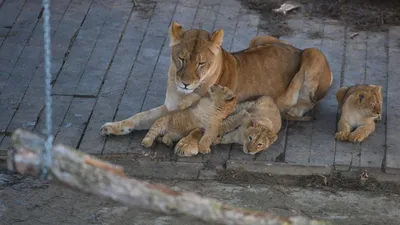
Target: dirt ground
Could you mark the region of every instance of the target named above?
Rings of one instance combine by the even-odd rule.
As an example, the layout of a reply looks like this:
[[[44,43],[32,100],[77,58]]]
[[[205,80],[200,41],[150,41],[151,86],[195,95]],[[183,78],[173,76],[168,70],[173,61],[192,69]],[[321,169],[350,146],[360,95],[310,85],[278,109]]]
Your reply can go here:
[[[291,34],[291,30],[284,19],[293,18],[326,19],[332,19],[340,21],[343,25],[351,27],[355,31],[386,31],[388,26],[393,25],[400,25],[400,1],[396,0],[383,0],[379,1],[373,0],[300,0],[296,1],[276,0],[239,0],[243,5],[252,10],[257,12],[261,17],[260,28],[268,31],[273,36],[278,37]],[[273,9],[279,8],[282,3],[293,2],[302,6],[289,12],[285,15],[279,12],[274,12]]]
[[[159,182],[178,187],[182,190],[192,191],[204,196],[215,198],[234,205],[248,208],[268,211],[284,216],[294,216],[298,215],[329,220],[336,224],[358,225],[367,224],[397,225],[400,220],[400,195],[387,193],[386,194],[360,191],[331,191],[311,188],[291,187],[280,185],[274,185],[226,184],[213,181],[180,181],[174,180],[166,181],[154,180],[150,182]],[[187,217],[177,216],[168,216],[139,209],[126,207],[104,199],[74,191],[65,187],[31,178],[24,178],[18,175],[0,173],[0,214],[0,224],[14,225],[19,224],[29,225],[60,224],[87,224],[122,225],[127,224],[148,225],[152,224],[165,225],[206,224]]]

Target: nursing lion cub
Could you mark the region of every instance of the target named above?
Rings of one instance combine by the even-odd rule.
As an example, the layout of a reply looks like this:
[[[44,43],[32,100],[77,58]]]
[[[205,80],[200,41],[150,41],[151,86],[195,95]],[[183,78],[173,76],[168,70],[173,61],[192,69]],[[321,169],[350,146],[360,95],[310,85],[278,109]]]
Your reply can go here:
[[[255,154],[266,149],[276,141],[282,125],[282,121],[279,109],[278,107],[271,97],[263,96],[254,101],[244,102],[239,104],[235,110],[239,112],[228,117],[224,120],[220,128],[219,136],[213,144],[221,143],[222,144],[237,143],[243,145],[243,152],[247,154]]]
[[[341,116],[338,125],[338,131],[335,136],[338,140],[354,142],[361,142],[371,134],[375,129],[375,124],[374,120],[381,120],[382,106],[382,99],[381,86],[373,85],[356,85],[349,87],[343,87],[338,90],[336,95],[338,103],[341,109]]]
[[[169,31],[171,52],[170,56],[171,62],[168,73],[167,88],[164,104],[156,108],[136,114],[125,120],[105,123],[101,128],[101,135],[124,135],[136,130],[147,130],[159,118],[171,111],[188,107],[203,97],[208,95],[208,88],[215,84],[221,85],[232,90],[239,102],[258,96],[269,96],[275,100],[284,118],[294,120],[304,120],[303,115],[325,96],[332,82],[332,75],[327,61],[323,53],[316,48],[298,49],[291,45],[272,37],[263,36],[254,38],[249,48],[238,52],[230,53],[222,48],[224,31],[220,29],[212,33],[199,29],[184,30],[182,26],[173,21]]]
[[[142,141],[142,145],[147,148],[150,147],[158,136],[162,135],[162,142],[172,147],[173,141],[178,140],[192,132],[197,132],[201,128],[205,129],[204,133],[201,137],[198,143],[198,149],[192,149],[191,152],[184,152],[183,155],[188,156],[197,154],[197,151],[201,153],[205,154],[210,152],[210,146],[217,136],[218,135],[219,127],[223,120],[235,109],[236,103],[236,99],[232,91],[227,88],[217,85],[213,85],[209,90],[210,97],[205,97],[201,98],[198,104],[184,110],[173,111],[157,120],[152,126]]]

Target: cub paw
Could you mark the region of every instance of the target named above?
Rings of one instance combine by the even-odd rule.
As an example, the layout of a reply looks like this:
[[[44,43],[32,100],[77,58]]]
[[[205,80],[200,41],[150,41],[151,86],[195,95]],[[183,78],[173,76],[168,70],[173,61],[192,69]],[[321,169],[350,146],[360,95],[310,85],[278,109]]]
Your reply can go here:
[[[336,139],[341,141],[345,141],[348,140],[349,134],[348,132],[340,131],[336,133],[335,136]]]
[[[348,139],[349,141],[354,142],[362,142],[366,137],[365,135],[357,132],[353,132],[349,135]]]
[[[101,135],[105,136],[115,134],[113,123],[109,122],[101,126],[100,131]]]
[[[173,145],[173,140],[169,137],[165,135],[164,135],[161,140],[161,142],[168,146],[170,149]]]
[[[180,156],[189,157],[195,155],[197,155],[199,151],[198,146],[198,144],[194,141],[188,140],[185,138],[184,138],[180,140],[175,147],[174,152],[176,154]]]
[[[185,98],[183,99],[179,102],[178,107],[180,110],[183,110],[191,106],[192,104],[192,100],[191,102],[190,98]]]
[[[153,144],[153,140],[149,138],[146,137],[142,140],[141,145],[146,148],[150,148]]]
[[[211,150],[210,146],[202,145],[204,144],[199,143],[199,152],[203,154],[208,154],[212,151]]]
[[[383,115],[379,114],[376,119],[376,121],[381,121],[382,120],[382,116]]]
[[[212,146],[214,146],[218,144],[222,141],[223,137],[223,135],[220,135],[216,137],[212,144]]]

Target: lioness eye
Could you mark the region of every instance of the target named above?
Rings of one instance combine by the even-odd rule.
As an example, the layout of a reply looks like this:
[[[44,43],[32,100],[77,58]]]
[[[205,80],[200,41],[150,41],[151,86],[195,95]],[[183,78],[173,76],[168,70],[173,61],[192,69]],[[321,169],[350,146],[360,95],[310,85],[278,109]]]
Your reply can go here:
[[[258,143],[258,147],[261,147],[262,145],[262,143]]]
[[[199,62],[199,66],[201,66],[205,65],[205,62]]]
[[[178,58],[182,63],[184,60],[185,59],[179,56]]]
[[[248,138],[251,142],[252,138],[250,135]]]

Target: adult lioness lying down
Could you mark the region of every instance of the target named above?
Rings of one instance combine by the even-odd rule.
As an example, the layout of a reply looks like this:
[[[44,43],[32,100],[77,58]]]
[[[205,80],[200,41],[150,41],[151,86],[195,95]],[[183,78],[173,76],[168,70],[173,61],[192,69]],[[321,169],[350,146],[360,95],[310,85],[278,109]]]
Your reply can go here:
[[[332,82],[332,75],[327,61],[322,52],[314,48],[300,50],[287,43],[268,36],[255,37],[250,43],[249,48],[235,53],[229,53],[221,47],[224,34],[222,28],[211,34],[204,30],[194,29],[185,31],[178,23],[173,22],[170,28],[171,63],[169,68],[166,97],[163,105],[148,111],[138,113],[127,119],[121,121],[105,123],[101,128],[101,135],[123,135],[135,130],[148,130],[156,120],[170,111],[180,108],[185,108],[197,101],[200,97],[208,94],[208,89],[214,84],[224,85],[234,92],[239,102],[256,96],[265,95],[272,97],[277,103],[284,119],[301,120],[304,113],[312,109],[315,104],[325,96]]]

